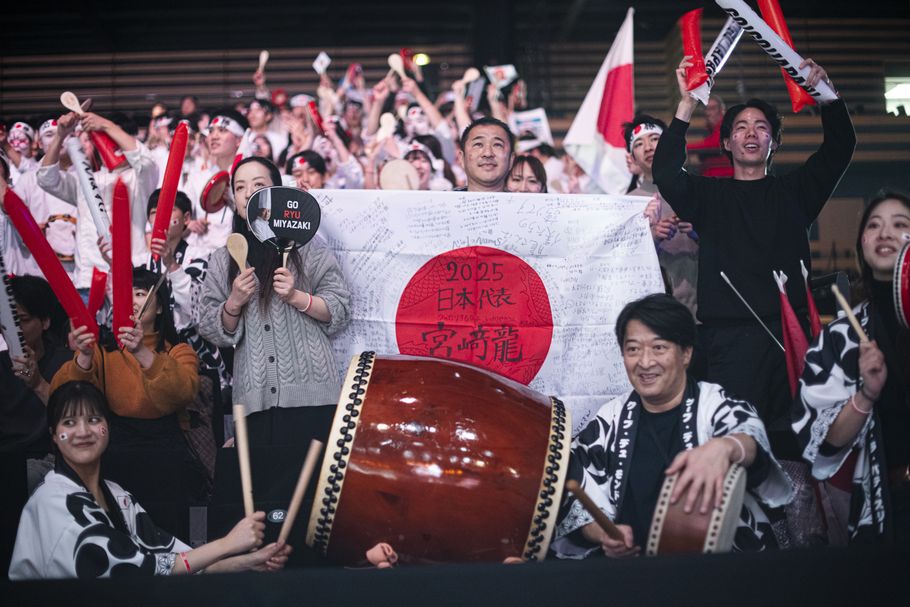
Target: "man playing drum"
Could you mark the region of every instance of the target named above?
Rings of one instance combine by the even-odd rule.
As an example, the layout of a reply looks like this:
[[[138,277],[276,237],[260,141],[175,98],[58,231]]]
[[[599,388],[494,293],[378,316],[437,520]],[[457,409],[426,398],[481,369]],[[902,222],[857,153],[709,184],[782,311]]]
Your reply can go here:
[[[654,294],[626,305],[616,320],[616,335],[633,390],[605,404],[573,442],[568,478],[577,480],[600,510],[617,523],[624,539],[610,539],[576,498],[567,492],[551,549],[561,558],[582,558],[600,549],[611,558],[637,555],[647,539],[665,476],[680,473],[669,502],[682,504],[686,515],[705,514],[724,505],[724,480],[732,464],[740,464],[747,469],[747,489],[733,540],[734,550],[760,550],[777,545],[764,509],[788,503],[792,490],[789,480],[772,454],[764,426],[750,403],[729,398],[720,385],[691,380],[686,374],[695,340],[695,323],[688,309],[669,295]]]

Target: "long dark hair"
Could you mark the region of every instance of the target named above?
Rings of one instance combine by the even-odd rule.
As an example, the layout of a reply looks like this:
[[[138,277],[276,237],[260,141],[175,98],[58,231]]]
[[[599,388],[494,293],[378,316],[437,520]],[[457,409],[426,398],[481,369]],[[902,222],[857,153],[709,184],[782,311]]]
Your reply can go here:
[[[271,285],[271,279],[276,269],[281,266],[282,258],[281,252],[273,245],[260,242],[250,230],[246,220],[235,212],[233,222],[232,231],[244,236],[248,245],[248,263],[255,268],[255,272],[260,284],[260,303],[263,308],[267,306],[273,292]],[[240,161],[233,170],[231,176],[231,190],[233,194],[235,176],[239,168],[250,163],[258,163],[264,166],[269,172],[273,187],[282,185],[281,174],[277,167],[270,160],[260,157],[249,157]],[[235,261],[230,256],[227,281],[229,289],[240,270]],[[297,255],[291,254],[288,258],[297,275],[301,275],[303,269]],[[236,206],[246,205],[248,201],[235,201]]]
[[[874,210],[882,203],[887,200],[897,200],[910,211],[910,196],[898,191],[882,189],[869,202],[862,214],[855,244],[856,257],[860,276],[854,290],[856,302],[871,297],[873,280],[872,269],[866,261],[863,254],[862,241],[863,235],[870,217]]]

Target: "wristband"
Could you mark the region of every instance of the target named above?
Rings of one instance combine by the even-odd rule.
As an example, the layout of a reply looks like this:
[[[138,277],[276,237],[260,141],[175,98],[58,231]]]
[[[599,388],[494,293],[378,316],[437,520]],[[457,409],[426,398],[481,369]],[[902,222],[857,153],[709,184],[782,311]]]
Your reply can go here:
[[[850,402],[853,409],[857,412],[865,416],[871,414],[872,409],[868,410],[864,410],[858,407],[855,402],[855,398],[856,394],[855,393],[850,397]]]
[[[309,309],[312,303],[313,299],[312,295],[308,293],[307,292],[308,298],[308,302],[306,306],[301,310],[299,310],[303,313],[306,313]]]
[[[741,464],[744,462],[746,453],[744,446],[741,441],[737,438],[731,435],[726,435],[721,438],[733,440],[739,448],[740,456],[737,460],[732,463],[736,464]]]
[[[223,307],[224,312],[229,316],[231,317],[238,318],[242,315],[242,310],[235,314],[231,313],[227,308],[226,303]]]
[[[191,574],[192,572],[191,567],[187,558],[186,557],[186,553],[182,551],[179,555],[183,562],[186,570],[187,574]]]

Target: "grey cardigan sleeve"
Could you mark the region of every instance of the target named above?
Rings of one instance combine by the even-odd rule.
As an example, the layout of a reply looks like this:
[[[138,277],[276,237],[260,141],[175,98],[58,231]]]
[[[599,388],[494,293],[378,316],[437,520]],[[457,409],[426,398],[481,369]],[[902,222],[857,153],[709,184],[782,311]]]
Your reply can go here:
[[[222,323],[222,310],[230,292],[230,286],[227,280],[229,261],[228,253],[225,246],[213,251],[209,259],[208,271],[203,282],[201,299],[195,311],[199,334],[217,346],[224,347],[237,345],[243,336],[244,326],[243,312],[238,320],[238,325],[234,333],[228,333]]]
[[[333,252],[321,238],[317,237],[309,244],[310,250],[307,256],[306,269],[306,275],[312,288],[312,294],[320,297],[325,301],[331,315],[330,323],[319,323],[324,332],[328,335],[332,335],[346,326],[350,319],[351,294],[344,280],[340,266]]]

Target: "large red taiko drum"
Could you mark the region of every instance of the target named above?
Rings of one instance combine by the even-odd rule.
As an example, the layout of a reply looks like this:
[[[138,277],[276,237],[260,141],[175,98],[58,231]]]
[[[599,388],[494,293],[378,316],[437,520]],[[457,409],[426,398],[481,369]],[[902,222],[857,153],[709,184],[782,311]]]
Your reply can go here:
[[[319,476],[306,542],[326,555],[330,561],[345,565],[364,564],[366,551],[381,541],[390,544],[402,563],[500,562],[511,556],[540,561],[545,557],[555,524],[567,471],[571,442],[571,425],[568,412],[558,399],[547,397],[516,382],[477,367],[441,359],[406,356],[377,356],[369,351],[353,358],[344,382]]]

